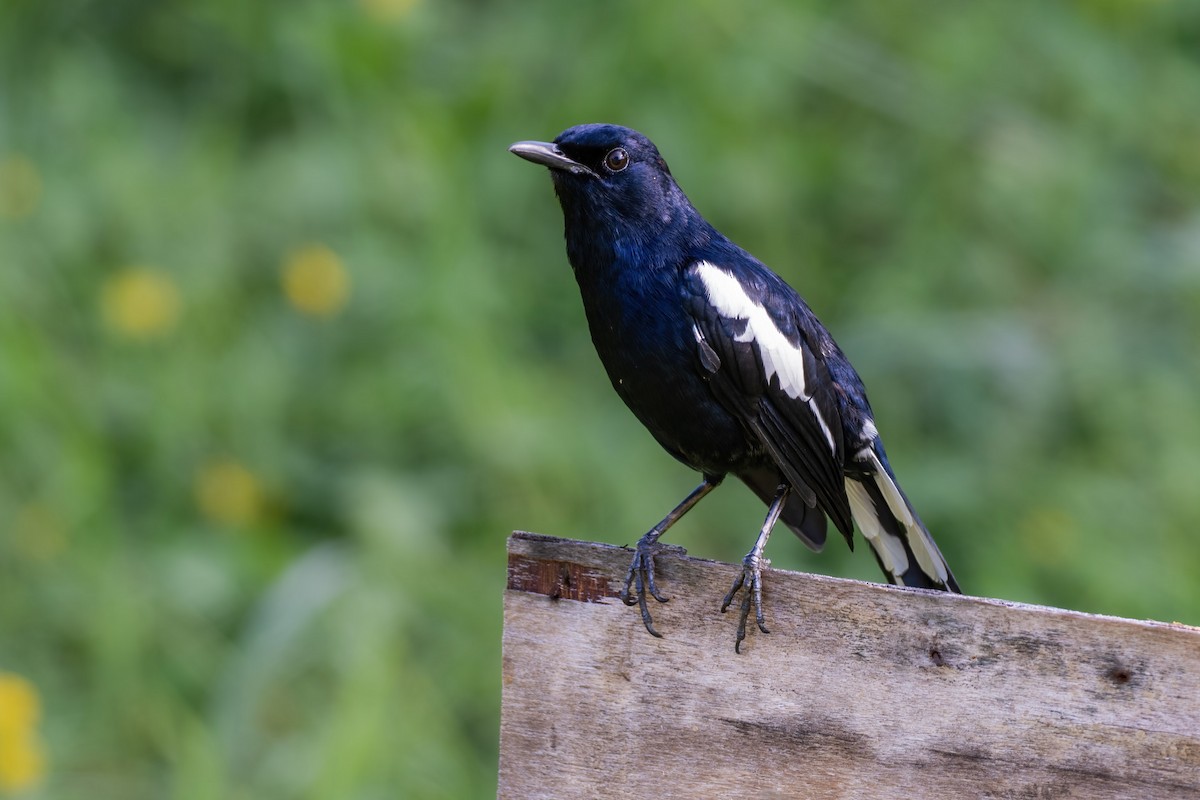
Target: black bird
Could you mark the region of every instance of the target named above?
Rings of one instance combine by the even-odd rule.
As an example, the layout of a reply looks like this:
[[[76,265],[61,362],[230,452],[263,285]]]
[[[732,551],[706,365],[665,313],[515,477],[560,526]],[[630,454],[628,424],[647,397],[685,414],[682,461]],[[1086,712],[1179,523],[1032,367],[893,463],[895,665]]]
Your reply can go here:
[[[676,183],[654,144],[638,131],[610,124],[586,124],[564,130],[553,142],[521,141],[508,148],[516,155],[549,168],[564,215],[567,254],[579,286],[593,342],[616,392],[652,435],[675,458],[704,475],[702,483],[639,540],[621,597],[627,605],[638,603],[646,630],[658,637],[647,604],[646,593],[665,603],[654,578],[660,536],[732,472],[770,507],[760,532],[720,610],[725,611],[739,590],[743,592],[735,649],[740,649],[752,604],[759,629],[767,634],[761,601],[763,552],[772,528],[780,519],[813,551],[824,547],[828,517],[853,548],[853,522],[857,523],[888,580],[897,585],[961,591],[941,554],[890,469],[861,380],[834,340],[797,292],[761,262],[726,238],[702,217]]]

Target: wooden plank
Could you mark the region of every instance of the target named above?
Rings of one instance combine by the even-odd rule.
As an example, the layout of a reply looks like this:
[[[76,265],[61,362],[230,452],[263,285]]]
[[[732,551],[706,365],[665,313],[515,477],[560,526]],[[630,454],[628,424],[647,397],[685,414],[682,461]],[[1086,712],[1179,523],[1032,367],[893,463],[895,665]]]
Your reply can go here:
[[[733,651],[735,615],[716,611],[739,567],[669,553],[658,558],[660,587],[672,601],[652,606],[661,640],[647,635],[636,612],[616,599],[631,553],[621,548],[517,533],[509,541],[509,585],[504,601],[503,682],[499,798],[518,800],[545,798],[897,798],[1200,798],[1200,629],[1178,624],[1137,621],[773,570],[766,572],[764,596],[770,636],[751,631],[738,656]]]

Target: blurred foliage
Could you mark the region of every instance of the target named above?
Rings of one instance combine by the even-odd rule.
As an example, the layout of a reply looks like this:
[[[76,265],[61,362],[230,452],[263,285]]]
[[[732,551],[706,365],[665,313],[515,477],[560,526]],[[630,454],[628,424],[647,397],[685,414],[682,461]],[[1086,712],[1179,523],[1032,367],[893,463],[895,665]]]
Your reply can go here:
[[[587,121],[624,122],[654,137],[700,210],[801,289],[864,374],[899,476],[970,593],[1200,624],[1200,3],[1141,0],[1080,2],[503,3],[372,0],[329,2],[5,0],[0,16],[0,667],[29,702],[0,704],[0,730],[19,730],[21,746],[4,752],[34,796],[61,798],[460,798],[494,793],[505,534],[515,528],[630,544],[697,481],[658,449],[614,397],[594,356],[561,242],[561,219],[545,173],[504,153],[506,145]],[[764,509],[741,487],[729,484],[668,537],[701,555],[734,560],[749,546]],[[776,565],[879,580],[868,554],[833,545],[818,558],[782,534],[769,550]]]

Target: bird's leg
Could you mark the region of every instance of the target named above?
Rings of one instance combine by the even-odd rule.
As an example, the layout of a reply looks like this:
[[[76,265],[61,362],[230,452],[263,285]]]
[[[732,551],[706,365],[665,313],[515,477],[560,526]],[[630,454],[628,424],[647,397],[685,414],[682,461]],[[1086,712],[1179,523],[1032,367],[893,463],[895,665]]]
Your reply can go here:
[[[655,555],[663,548],[658,543],[659,538],[705,496],[721,483],[724,475],[706,475],[701,483],[663,519],[639,539],[620,597],[626,605],[639,605],[642,619],[647,631],[655,637],[662,637],[653,626],[646,599],[647,590],[658,602],[667,602],[668,598],[661,595],[655,581]],[[636,596],[630,596],[631,585]]]
[[[743,560],[743,569],[724,599],[720,611],[725,612],[740,589],[744,590],[740,608],[740,614],[734,651],[740,653],[740,645],[745,638],[747,621],[752,604],[754,608],[757,626],[763,634],[767,634],[762,606],[762,574],[763,554],[770,535],[782,512],[790,491],[789,484],[781,484],[778,488],[759,534],[753,547]]]

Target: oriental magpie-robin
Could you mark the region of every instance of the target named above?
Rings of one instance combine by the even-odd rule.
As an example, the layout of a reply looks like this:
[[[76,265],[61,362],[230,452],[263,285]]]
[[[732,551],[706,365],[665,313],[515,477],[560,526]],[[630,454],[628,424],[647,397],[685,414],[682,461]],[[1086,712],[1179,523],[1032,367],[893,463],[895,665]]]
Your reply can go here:
[[[761,594],[764,545],[780,519],[812,550],[823,548],[829,518],[853,548],[853,525],[856,521],[888,580],[897,585],[959,591],[952,572],[891,471],[861,380],[834,340],[797,292],[761,262],[726,238],[702,217],[676,183],[654,143],[634,130],[609,124],[585,124],[566,130],[552,142],[521,141],[508,148],[516,155],[549,168],[564,215],[567,254],[579,286],[593,342],[616,392],[652,435],[675,458],[704,475],[702,483],[639,540],[621,597],[628,605],[638,604],[646,629],[657,637],[645,596],[664,602],[654,578],[660,536],[730,474],[735,475],[770,507],[741,573],[722,602],[723,612],[742,591],[735,650],[741,647],[751,606],[759,629],[766,634]]]

